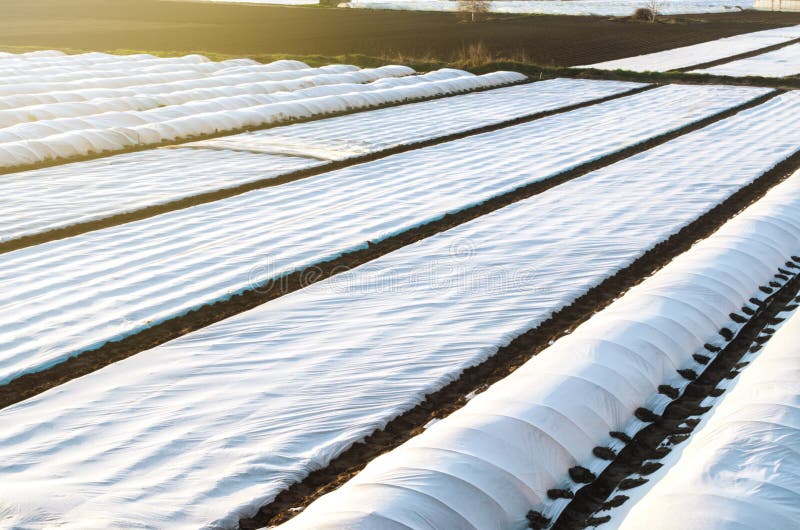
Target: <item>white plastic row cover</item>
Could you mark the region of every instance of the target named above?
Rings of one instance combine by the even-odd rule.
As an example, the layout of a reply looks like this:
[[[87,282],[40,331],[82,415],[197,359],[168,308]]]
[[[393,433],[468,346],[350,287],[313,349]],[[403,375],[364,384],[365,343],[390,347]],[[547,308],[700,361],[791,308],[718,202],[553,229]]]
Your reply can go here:
[[[682,389],[686,382],[675,370],[698,367],[691,354],[704,351],[704,344],[721,345],[720,328],[731,325],[729,313],[739,312],[752,296],[766,297],[757,287],[767,284],[790,255],[800,252],[800,174],[796,175],[703,241],[500,382],[470,401],[466,406],[397,449],[375,460],[341,489],[318,500],[282,529],[421,530],[503,530],[525,528],[527,511],[541,509],[549,516],[557,515],[558,505],[547,498],[547,489],[565,487],[569,468],[580,464],[596,472],[608,463],[593,456],[593,447],[620,444],[608,434],[612,431],[637,432],[643,425],[632,416],[641,405],[657,410],[668,402],[656,389],[665,383]],[[678,483],[674,486],[686,508],[677,510],[675,493],[641,510],[649,516],[628,528],[742,528],[734,524],[717,526],[706,525],[709,508],[730,512],[729,499],[722,498],[713,503],[701,495],[704,487]],[[792,406],[768,410],[754,405],[741,419],[790,418],[796,439],[800,418],[797,413],[797,378],[790,384]],[[794,505],[794,525],[785,525],[786,520],[774,516],[775,523],[747,528],[788,528],[797,525],[798,508]],[[773,503],[789,493],[779,491],[777,486],[762,495]],[[716,458],[686,468],[707,473]],[[787,436],[791,427],[773,424],[777,436]],[[725,447],[732,438],[713,435],[715,442]],[[687,524],[675,524],[676,512],[684,514]],[[778,454],[764,454],[762,462],[775,462]],[[741,499],[749,492],[744,488],[731,488]],[[729,423],[726,428],[734,432],[743,427]],[[767,508],[759,508],[758,514],[773,513]],[[797,484],[791,488],[797,499]],[[797,372],[797,356],[792,363]]]
[[[38,92],[28,85],[27,90],[12,90],[12,94],[0,95],[0,109],[16,109],[51,103],[64,103],[77,101],[102,100],[127,96],[163,94],[197,89],[223,87],[255,83],[281,82],[287,83],[312,80],[324,75],[343,74],[356,72],[360,69],[351,65],[332,65],[316,68],[272,68],[277,62],[264,65],[230,68],[217,71],[210,75],[198,75],[191,79],[165,80],[164,76],[153,82],[152,77],[138,78],[126,81],[124,86],[107,87],[101,86],[88,87],[84,84],[67,83],[63,86],[38,86]],[[281,90],[294,90],[294,88],[281,88]],[[129,77],[138,75],[129,72]],[[269,85],[277,88],[283,85]]]
[[[795,312],[769,341],[764,349],[750,356],[753,360],[732,384],[722,383],[732,388],[699,431],[694,433],[674,466],[630,511],[620,523],[621,530],[692,528],[707,530],[752,530],[800,528],[800,377],[800,313]]]
[[[283,490],[459,376],[464,369],[484,361],[514,337],[535,326],[798,150],[797,95],[787,93],[755,108],[383,256],[371,262],[116,363],[0,411],[0,509],[11,527],[198,529],[235,527],[240,517],[250,517]],[[237,292],[237,285],[265,285],[261,281],[381,239],[490,197],[631,144],[756,95],[751,88],[673,85],[528,123],[433,146],[184,210],[2,255],[7,317],[0,319],[3,335],[15,342],[0,350],[11,368],[54,359],[78,344],[159,322],[169,312]],[[769,150],[752,139],[770,137]],[[602,430],[593,419],[581,428]]]
[[[652,71],[666,71],[689,67],[730,57],[800,38],[800,25],[737,35],[694,45],[666,50],[659,52],[582,66],[592,68],[611,70]]]
[[[187,82],[200,79],[220,82],[220,77],[230,78],[228,82],[233,82],[247,74],[256,75],[258,80],[287,80],[322,73],[338,73],[359,71],[354,65],[332,65],[316,68],[281,70],[264,69],[259,65],[236,66],[229,63],[204,63],[195,65],[175,65],[172,69],[159,67],[135,68],[126,71],[112,70],[99,72],[89,69],[79,69],[85,75],[50,74],[9,77],[0,87],[0,96],[6,97],[15,95],[46,94],[51,92],[99,89],[129,88],[144,85],[174,82]],[[396,66],[393,68],[402,68],[406,75],[413,72],[411,68]]]
[[[181,145],[176,147],[121,154],[111,157],[7,174],[0,182],[0,209],[5,215],[0,218],[0,241],[165,203],[185,197],[285,175],[291,172],[471,130],[622,93],[644,85],[634,83],[569,79],[553,79],[476,92],[305,122]]]
[[[208,87],[191,89],[182,88],[178,91],[152,92],[149,87],[133,87],[131,96],[120,95],[112,98],[103,97],[80,102],[50,103],[22,107],[0,111],[0,142],[31,140],[70,130],[90,129],[102,126],[126,124],[126,118],[141,117],[135,123],[144,123],[151,120],[157,120],[159,115],[175,116],[183,107],[196,114],[203,111],[202,105],[214,106],[229,104],[237,96],[253,96],[258,103],[267,103],[297,97],[284,94],[271,98],[272,93],[297,91],[302,89],[335,84],[361,84],[414,73],[404,67],[384,67],[376,69],[339,71],[326,67],[319,69],[313,69],[289,72],[254,76],[259,81],[239,83],[243,76],[237,75],[237,79],[211,78],[215,83],[205,83]],[[167,88],[174,88],[181,83],[170,83]],[[157,109],[150,113],[132,112],[149,110]],[[194,106],[176,107],[191,102]],[[70,117],[83,117],[83,120],[71,120]],[[453,74],[463,76],[464,72]]]
[[[269,95],[234,96],[155,109],[138,113],[134,111],[99,116],[94,120],[58,121],[62,128],[54,127],[52,123],[30,124],[31,128],[50,127],[51,134],[37,139],[0,142],[0,167],[11,167],[159,144],[204,135],[209,135],[253,127],[265,126],[273,123],[406,101],[508,84],[524,80],[524,75],[511,72],[497,72],[480,76],[466,75],[452,79],[435,80],[435,76],[427,74],[405,79],[382,80],[364,85],[345,84],[314,87],[292,93],[292,97],[279,97],[271,102]],[[400,67],[382,67],[390,69],[380,74],[390,76],[411,72],[397,71]]]

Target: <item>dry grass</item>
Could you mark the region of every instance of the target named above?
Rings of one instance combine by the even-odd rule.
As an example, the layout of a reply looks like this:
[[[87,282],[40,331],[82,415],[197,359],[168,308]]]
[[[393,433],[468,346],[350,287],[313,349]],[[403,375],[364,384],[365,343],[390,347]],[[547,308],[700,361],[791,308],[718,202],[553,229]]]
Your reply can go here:
[[[523,49],[513,53],[495,53],[482,42],[482,41],[473,44],[463,45],[458,49],[446,60],[437,57],[431,52],[410,55],[398,52],[386,54],[371,60],[385,64],[403,64],[412,66],[417,65],[428,69],[446,67],[470,69],[497,63],[510,63],[533,64]]]
[[[507,62],[529,64],[531,63],[526,52],[522,50],[509,54],[498,54],[493,52],[484,45],[482,41],[477,43],[461,47],[451,62],[452,65],[462,68],[473,68],[494,63],[503,62]]]
[[[497,63],[508,63],[536,66],[524,49],[511,52],[495,52],[481,41],[471,44],[464,44],[448,57],[439,57],[431,50],[421,53],[408,54],[401,51],[393,51],[377,56],[372,56],[361,54],[325,55],[271,54],[229,54],[199,50],[181,51],[159,50],[123,49],[106,50],[110,53],[124,55],[146,53],[161,57],[174,57],[189,54],[198,54],[203,55],[214,61],[247,57],[263,63],[286,59],[298,60],[306,63],[313,67],[322,66],[336,63],[351,64],[367,68],[395,64],[407,65],[419,71],[426,71],[446,67],[472,69],[483,67]],[[37,46],[8,46],[0,44],[0,51],[19,53],[51,48]],[[60,48],[60,50],[71,54],[84,53],[92,50],[69,48]]]

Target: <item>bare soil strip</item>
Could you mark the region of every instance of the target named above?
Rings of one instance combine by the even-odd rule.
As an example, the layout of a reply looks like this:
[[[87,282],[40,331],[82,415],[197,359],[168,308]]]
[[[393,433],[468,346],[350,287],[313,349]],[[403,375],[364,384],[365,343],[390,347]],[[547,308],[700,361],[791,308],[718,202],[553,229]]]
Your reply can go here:
[[[708,364],[707,369],[689,384],[683,395],[673,401],[656,421],[639,432],[627,446],[619,452],[614,460],[596,480],[577,491],[574,498],[551,528],[555,530],[579,530],[607,522],[609,516],[597,517],[592,515],[605,508],[623,504],[628,498],[622,494],[609,501],[609,497],[624,480],[634,487],[647,478],[629,478],[633,474],[645,476],[660,467],[658,463],[648,461],[661,459],[670,445],[685,442],[697,424],[697,417],[706,412],[701,402],[708,397],[721,395],[722,390],[716,388],[723,379],[734,377],[742,367],[737,364],[761,334],[775,323],[775,319],[794,299],[800,288],[800,276],[796,276],[772,295],[756,312],[733,340]],[[788,255],[786,265],[796,272],[798,267]]]
[[[283,120],[260,126],[245,127],[209,134],[187,137],[177,140],[171,140],[156,144],[151,144],[63,159],[57,159],[7,168],[0,168],[0,176],[8,174],[57,166],[109,157],[128,153],[145,151],[163,147],[178,146],[182,144],[230,136],[247,132],[261,131],[288,125],[309,122],[324,119],[410,104],[447,98],[469,93],[482,92],[499,88],[524,84],[531,82],[529,79],[521,82],[462,91],[448,94],[425,97],[408,101],[381,104],[347,111],[325,113],[303,118],[296,118]]]
[[[331,276],[363,264],[402,247],[444,231],[516,202],[547,190],[573,179],[639,153],[763,103],[779,95],[781,91],[775,91],[669,133],[661,135],[641,144],[632,146],[542,181],[534,183],[496,197],[485,202],[379,242],[361,250],[345,254],[336,259],[303,269],[286,277],[280,282],[271,282],[268,287],[254,289],[234,296],[226,300],[207,305],[115,342],[110,342],[97,349],[83,352],[76,356],[40,372],[24,375],[0,387],[0,409],[18,402],[61,384],[168,341],[242,312]]]
[[[569,333],[581,323],[610,303],[627,290],[665,265],[697,241],[710,235],[734,215],[760,198],[772,187],[791,175],[800,165],[800,150],[792,156],[665,241],[653,248],[631,265],[589,291],[569,306],[557,312],[547,321],[518,337],[492,357],[480,365],[465,370],[459,379],[427,397],[426,401],[390,422],[384,430],[376,432],[341,455],[328,466],[309,475],[306,479],[282,492],[273,502],[263,507],[254,518],[240,520],[240,527],[244,529],[259,528],[284,522],[298,513],[296,508],[305,506],[320,496],[337,488],[352,477],[374,458],[400,445],[423,430],[423,426],[433,419],[445,417],[463,406],[469,393],[482,390],[505,377],[554,340]],[[551,187],[580,174],[569,174],[558,178],[559,182],[548,181],[542,184]],[[542,191],[526,189],[521,192],[529,196]],[[610,160],[603,160],[594,169],[614,162]],[[615,161],[635,154],[631,152],[624,156],[614,155]],[[525,197],[509,197],[505,201],[514,202]]]
[[[526,74],[532,78],[538,79],[559,77],[568,78],[625,81],[667,84],[755,86],[788,90],[800,89],[800,77],[775,78],[754,76],[742,77],[735,77],[705,74],[698,74],[678,71],[668,72],[639,72],[615,70],[605,70],[590,68],[555,68],[512,62],[496,62],[489,65],[471,69],[476,73],[482,73],[499,70],[511,70]]]
[[[448,62],[469,54],[470,47],[480,44],[494,57],[523,56],[530,63],[567,66],[593,63],[680,47],[733,35],[800,23],[800,13],[749,11],[660,17],[656,24],[624,17],[492,14],[477,23],[464,23],[456,13],[341,9],[146,0],[0,0],[3,17],[2,45],[95,51],[158,50],[176,53],[203,52],[256,57],[268,54],[321,55],[361,54],[386,57],[392,61],[434,58]]]
[[[692,66],[675,70],[678,72],[688,72],[693,70],[709,68],[723,64],[760,55],[792,45],[800,43],[800,38],[793,40],[762,48],[754,51],[742,53],[718,60],[702,63]]]
[[[624,92],[556,109],[541,112],[491,125],[378,151],[340,161],[334,161],[325,165],[296,171],[273,178],[265,178],[236,186],[199,194],[165,203],[111,216],[101,219],[74,224],[69,226],[18,238],[0,242],[0,254],[11,251],[96,230],[140,220],[168,212],[216,201],[257,189],[275,186],[401,153],[448,142],[521,124],[640,93],[657,87],[657,85],[649,85]]]

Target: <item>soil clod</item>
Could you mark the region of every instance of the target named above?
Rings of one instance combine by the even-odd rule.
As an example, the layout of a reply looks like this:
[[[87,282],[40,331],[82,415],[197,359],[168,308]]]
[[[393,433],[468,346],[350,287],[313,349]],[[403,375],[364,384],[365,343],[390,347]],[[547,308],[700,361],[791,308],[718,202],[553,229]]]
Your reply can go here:
[[[652,423],[657,421],[661,417],[656,414],[648,409],[641,407],[636,409],[635,414],[636,418],[644,422]]]
[[[676,388],[669,385],[661,385],[657,388],[659,393],[665,395],[671,399],[677,399],[680,394],[679,389]]]
[[[624,495],[617,495],[611,499],[607,501],[603,504],[603,509],[606,510],[618,507],[625,503],[629,498],[628,496]]]
[[[709,363],[711,359],[711,358],[705,355],[699,354],[693,354],[693,359],[700,364],[705,365]]]
[[[632,442],[633,441],[631,437],[625,433],[620,431],[612,431],[611,433],[610,431],[610,436],[621,441],[626,444],[628,444]]]
[[[570,499],[574,498],[574,494],[571,490],[567,489],[549,489],[547,492],[548,497],[553,500],[562,498],[566,499]]]
[[[551,519],[547,518],[540,512],[531,510],[526,517],[530,524],[530,528],[534,530],[543,530],[549,527],[551,523]]]
[[[586,468],[581,466],[576,466],[569,469],[569,475],[572,480],[577,483],[586,484],[590,483],[596,479],[596,475]]]
[[[602,517],[590,517],[586,519],[586,527],[596,527],[608,522],[612,519],[607,515]]]
[[[632,489],[642,485],[648,482],[648,479],[642,478],[627,478],[619,482],[618,489],[624,491]]]
[[[645,462],[639,470],[639,474],[644,475],[649,475],[653,473],[662,467],[663,467],[663,464],[658,462]]]
[[[604,460],[612,461],[616,457],[616,453],[611,449],[607,447],[594,447],[593,452],[594,456]]]

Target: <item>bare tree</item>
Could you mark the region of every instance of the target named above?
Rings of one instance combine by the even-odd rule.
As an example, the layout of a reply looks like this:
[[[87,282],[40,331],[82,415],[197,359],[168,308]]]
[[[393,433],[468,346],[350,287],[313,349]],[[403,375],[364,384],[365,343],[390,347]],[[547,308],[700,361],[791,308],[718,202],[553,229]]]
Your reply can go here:
[[[489,0],[458,0],[458,8],[459,12],[469,14],[471,22],[476,22],[476,14],[483,14],[489,12],[490,8],[490,4]]]
[[[654,24],[661,13],[661,11],[663,4],[663,0],[646,0],[645,5],[649,12],[649,21]]]

